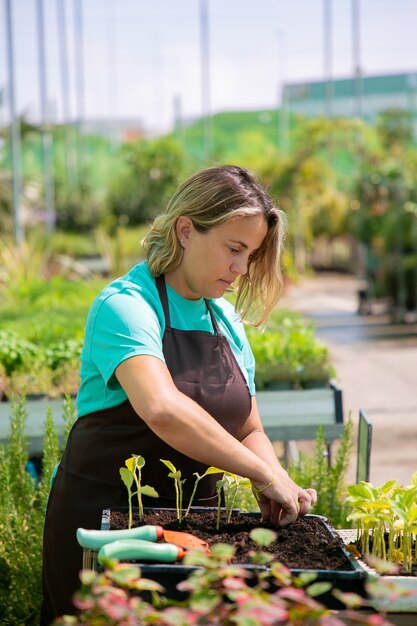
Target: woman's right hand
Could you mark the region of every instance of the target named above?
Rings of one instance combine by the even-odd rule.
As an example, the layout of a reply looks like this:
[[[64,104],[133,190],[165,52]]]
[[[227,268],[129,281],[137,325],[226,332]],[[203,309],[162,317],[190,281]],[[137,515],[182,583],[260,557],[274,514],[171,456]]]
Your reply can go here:
[[[304,489],[298,486],[289,476],[286,471],[281,468],[275,472],[275,476],[271,485],[260,492],[256,490],[257,486],[254,482],[254,491],[256,496],[263,520],[269,522],[274,525],[283,527],[295,521],[300,515],[302,516],[308,513],[317,501],[317,494],[315,489]],[[262,488],[259,484],[257,488]]]

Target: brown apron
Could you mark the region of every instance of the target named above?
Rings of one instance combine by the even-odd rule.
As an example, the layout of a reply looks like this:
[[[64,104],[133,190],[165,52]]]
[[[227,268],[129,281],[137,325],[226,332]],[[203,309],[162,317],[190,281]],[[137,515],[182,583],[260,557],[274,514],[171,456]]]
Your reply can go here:
[[[127,491],[120,478],[119,469],[132,454],[141,454],[146,461],[142,473],[142,484],[152,485],[159,494],[158,500],[143,498],[144,506],[175,506],[175,493],[173,480],[168,477],[168,470],[159,459],[170,460],[186,480],[184,487],[184,503],[189,499],[195,480],[193,472],[204,473],[208,466],[191,459],[168,445],[156,435],[137,414],[128,400],[115,407],[95,412],[78,418],[72,429],[50,493],[45,520],[43,554],[43,574],[44,600],[42,611],[41,626],[49,625],[55,617],[76,612],[70,598],[80,586],[79,573],[82,567],[82,550],[76,540],[77,527],[100,529],[102,509],[113,507],[127,507]],[[194,400],[220,423],[224,429],[237,438],[251,410],[251,398],[245,379],[226,338],[221,335],[211,308],[206,300],[215,334],[202,331],[185,331],[171,328],[168,301],[164,276],[155,279],[164,312],[166,325],[163,341],[163,351],[167,366],[178,389]],[[201,506],[216,506],[216,487],[219,474],[205,477],[200,483],[194,504]]]

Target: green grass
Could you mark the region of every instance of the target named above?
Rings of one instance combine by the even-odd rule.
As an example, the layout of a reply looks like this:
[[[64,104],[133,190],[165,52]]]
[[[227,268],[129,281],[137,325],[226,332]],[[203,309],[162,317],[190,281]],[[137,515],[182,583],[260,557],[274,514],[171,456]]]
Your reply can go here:
[[[0,306],[0,317],[2,330],[11,331],[38,345],[47,346],[51,343],[68,339],[83,339],[84,329],[87,314],[93,300],[100,290],[108,283],[108,279],[99,279],[82,282],[73,282],[57,277],[48,282],[40,282],[26,287],[22,287],[19,294],[13,294],[13,299],[5,297]]]

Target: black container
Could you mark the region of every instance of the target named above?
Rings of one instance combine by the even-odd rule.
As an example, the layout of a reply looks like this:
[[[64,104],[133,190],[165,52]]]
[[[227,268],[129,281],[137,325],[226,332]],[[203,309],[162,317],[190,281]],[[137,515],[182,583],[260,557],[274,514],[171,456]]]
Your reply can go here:
[[[292,576],[298,576],[306,573],[315,575],[315,582],[327,581],[331,583],[332,587],[344,592],[353,592],[366,597],[364,584],[369,574],[349,552],[343,544],[340,549],[351,566],[345,570],[327,570],[290,568]],[[197,568],[193,566],[188,566],[177,564],[138,563],[143,577],[155,580],[164,587],[166,597],[177,600],[184,600],[188,594],[178,591],[177,585],[184,580]],[[339,610],[345,607],[329,591],[315,598],[329,609]],[[101,530],[110,530],[110,519],[112,510],[126,511],[129,509],[103,509]],[[331,536],[338,538],[337,532],[325,517],[314,515],[306,516],[319,518]],[[239,564],[240,567],[253,572],[261,567],[250,564]],[[93,569],[100,569],[100,565],[93,558]],[[256,516],[260,519],[260,513],[245,513],[245,515]],[[239,515],[240,511],[236,508],[233,515]],[[271,583],[271,590],[277,589],[275,585]],[[266,566],[261,569],[268,570]],[[195,511],[198,507],[192,507]],[[205,507],[205,511],[210,510]]]

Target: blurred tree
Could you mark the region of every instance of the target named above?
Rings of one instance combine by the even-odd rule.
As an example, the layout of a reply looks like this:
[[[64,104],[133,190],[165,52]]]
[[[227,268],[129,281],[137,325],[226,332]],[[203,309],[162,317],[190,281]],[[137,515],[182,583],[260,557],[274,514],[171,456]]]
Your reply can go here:
[[[360,176],[358,177],[354,195],[354,210],[350,216],[349,223],[358,240],[365,246],[366,252],[364,273],[370,286],[371,295],[391,298],[394,305],[399,307],[400,312],[406,309],[411,310],[416,309],[417,273],[417,155],[415,150],[404,149],[400,151],[388,152],[378,157],[374,154],[370,154],[368,160],[364,161]]]
[[[142,140],[134,144],[126,144],[122,151],[123,169],[114,178],[111,183],[107,201],[110,213],[118,218],[122,217],[131,225],[143,223],[152,218],[163,209],[184,171],[185,156],[177,141],[171,137],[164,137],[152,140]]]
[[[277,159],[274,163],[270,162],[261,170],[262,179],[287,213],[289,225],[289,242],[294,254],[296,269],[301,272],[306,268],[309,253],[313,250],[316,240],[320,237],[328,241],[345,234],[347,229],[347,218],[350,207],[349,200],[355,178],[360,169],[364,155],[373,150],[374,136],[368,134],[366,125],[359,120],[315,118],[308,120],[300,121],[293,137],[293,150],[287,158]]]
[[[12,181],[10,172],[4,169],[0,169],[0,233],[8,232],[12,233],[11,214],[12,190]]]
[[[389,108],[382,112],[377,119],[376,127],[382,145],[384,149],[391,148],[405,147],[411,144],[413,137],[413,116],[411,112],[403,109],[395,108]]]
[[[58,173],[55,179],[55,205],[57,217],[56,227],[60,230],[74,232],[87,232],[95,228],[105,216],[106,210],[104,202],[99,200],[97,196],[86,172],[84,172],[82,179],[74,189],[70,190],[64,182],[62,176]]]

